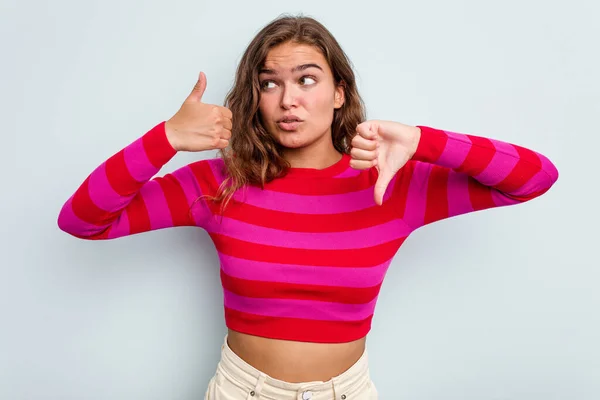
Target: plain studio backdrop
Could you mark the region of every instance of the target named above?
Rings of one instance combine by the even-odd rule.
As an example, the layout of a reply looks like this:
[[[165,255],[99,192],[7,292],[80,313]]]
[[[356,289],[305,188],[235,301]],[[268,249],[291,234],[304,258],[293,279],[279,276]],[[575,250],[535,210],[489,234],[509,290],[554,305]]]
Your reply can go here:
[[[204,102],[221,104],[232,83],[236,66],[249,40],[266,24],[282,13],[311,15],[328,26],[352,60],[370,119],[386,119],[490,137],[528,147],[547,155],[560,170],[560,179],[548,193],[530,203],[469,214],[426,226],[413,234],[399,251],[383,285],[368,343],[372,376],[383,399],[438,400],[590,400],[600,398],[600,263],[598,259],[598,118],[600,114],[600,5],[595,1],[391,1],[331,2],[308,0],[296,3],[277,1],[45,1],[1,0],[0,4],[2,152],[0,283],[0,400],[200,400],[217,364],[225,330],[216,251],[204,230],[189,228],[167,229],[104,242],[80,241],[60,231],[56,222],[61,206],[95,167],[159,122],[172,117],[191,90],[201,69],[209,80]],[[166,173],[195,160],[213,157],[215,153],[180,153],[159,174]]]

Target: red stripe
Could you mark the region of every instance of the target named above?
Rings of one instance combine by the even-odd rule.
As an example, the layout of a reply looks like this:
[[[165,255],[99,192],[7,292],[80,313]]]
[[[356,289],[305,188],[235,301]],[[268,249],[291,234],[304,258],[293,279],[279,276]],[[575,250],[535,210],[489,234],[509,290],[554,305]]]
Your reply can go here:
[[[410,183],[413,175],[416,163],[413,161],[409,160],[410,161],[398,171],[391,201],[388,202],[391,206],[396,208],[396,213],[399,218],[403,218],[406,211],[406,205]]]
[[[449,217],[448,196],[448,185],[449,169],[437,165],[433,165],[430,172],[428,180],[427,193],[426,207],[424,219],[424,224],[431,223]]]
[[[149,231],[151,227],[150,221],[147,209],[142,196],[138,193],[133,199],[126,209],[128,217],[130,228],[129,234],[132,235],[138,233]]]
[[[211,196],[215,196],[219,186],[208,162],[206,161],[199,161],[191,164],[189,166],[200,188],[201,195]],[[209,199],[206,199],[206,203],[213,214],[220,213],[220,205]],[[228,208],[236,203],[232,201],[228,204]]]
[[[318,196],[319,195],[327,195],[342,194],[354,191],[364,190],[374,186],[376,179],[376,169],[373,168],[367,171],[362,171],[359,176],[348,178],[333,178],[327,179],[327,185],[315,185],[313,179],[301,179],[297,178],[283,179],[276,179],[264,185],[266,190],[293,194]]]
[[[154,127],[142,137],[142,141],[145,152],[151,164],[156,168],[160,168],[174,156],[176,152],[170,144],[166,135],[165,128],[165,120]]]
[[[493,189],[482,184],[477,181],[472,177],[468,177],[468,187],[470,199],[472,205],[474,210],[476,211],[490,208],[495,207],[491,192]]]
[[[497,189],[506,193],[510,193],[516,191],[529,181],[533,176],[539,172],[542,168],[541,160],[536,153],[528,149],[515,145],[511,145],[517,149],[519,156],[519,161],[508,176],[503,181],[496,185],[495,185]]]
[[[362,229],[385,223],[398,217],[398,201],[394,200],[385,203],[381,206],[375,206],[356,211],[332,214],[300,214],[266,209],[243,203],[230,203],[225,213],[227,217],[258,226],[296,232],[311,232],[318,233],[348,231]]]
[[[218,251],[224,254],[239,258],[250,260],[286,264],[292,263],[297,265],[355,267],[370,267],[384,263],[393,257],[403,242],[405,238],[398,239],[379,245],[366,248],[338,250],[315,250],[287,248],[251,243],[214,233],[210,235]]]
[[[472,145],[465,159],[462,164],[457,170],[471,176],[475,176],[484,171],[491,161],[496,152],[495,147],[489,139],[470,135],[465,135],[471,140]]]
[[[360,321],[349,322],[343,321],[323,321],[291,318],[271,317],[263,316],[241,312],[224,307],[226,324],[228,328],[238,332],[278,339],[324,343],[340,343],[353,341],[365,337],[371,328],[372,316]]]
[[[269,282],[241,279],[228,275],[221,269],[221,279],[223,288],[241,296],[259,298],[288,299],[308,300],[354,304],[364,304],[369,302],[375,298],[379,293],[381,284],[367,288],[353,288],[333,286],[285,283],[283,282]]]
[[[171,218],[173,222],[173,226],[186,226],[190,224],[189,212],[189,205],[184,191],[179,181],[172,175],[168,174],[162,179],[157,180],[164,194],[170,211]]]
[[[101,209],[94,204],[89,194],[89,177],[85,179],[85,180],[75,193],[73,197],[72,204],[73,213],[82,220],[88,223],[100,226],[108,224],[114,216],[114,214],[110,212]]]
[[[418,126],[421,131],[421,135],[417,149],[413,157],[414,160],[419,161],[425,161],[431,163],[435,163],[444,151],[448,139],[448,135],[444,131],[430,127]]]
[[[106,173],[108,181],[115,192],[122,196],[129,196],[137,192],[143,184],[142,182],[137,182],[131,175],[126,165],[124,150],[121,150],[106,161]]]
[[[355,178],[343,178],[327,179],[327,185],[313,185],[313,181],[309,179],[277,179],[269,183],[265,184],[265,190],[269,190],[293,194],[310,195],[327,195],[342,194],[354,191],[364,190],[374,186],[377,179],[376,170],[372,169]],[[219,188],[220,182],[217,181],[209,164],[207,161],[200,161],[189,165],[201,188],[202,193],[214,196]],[[237,215],[247,215],[255,212],[260,209],[247,205],[248,210],[238,211]],[[209,202],[212,212],[219,211],[220,206],[213,203]],[[239,207],[243,203],[235,203]],[[230,202],[228,209],[234,203]],[[277,221],[278,224],[283,221]]]

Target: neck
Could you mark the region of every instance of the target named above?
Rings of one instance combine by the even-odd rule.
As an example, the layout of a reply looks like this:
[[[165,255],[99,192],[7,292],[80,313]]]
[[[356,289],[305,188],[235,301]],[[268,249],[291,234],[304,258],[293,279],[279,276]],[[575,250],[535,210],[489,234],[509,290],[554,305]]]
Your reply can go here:
[[[323,169],[328,167],[340,161],[342,157],[341,153],[334,149],[331,149],[334,151],[319,154],[314,152],[304,151],[306,152],[292,151],[286,151],[284,155],[285,159],[289,162],[292,168],[300,168]]]
[[[325,135],[324,139],[309,146],[300,148],[288,148],[284,149],[283,156],[290,164],[291,168],[299,168],[322,169],[326,168],[340,161],[342,157],[341,153],[335,149],[331,140],[331,136]]]

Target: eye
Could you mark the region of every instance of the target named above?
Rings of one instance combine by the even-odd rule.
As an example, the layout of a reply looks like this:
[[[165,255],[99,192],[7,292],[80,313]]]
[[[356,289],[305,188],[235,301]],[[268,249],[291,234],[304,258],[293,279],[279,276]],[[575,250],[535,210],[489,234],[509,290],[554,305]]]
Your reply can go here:
[[[316,79],[314,77],[308,76],[303,76],[300,80],[301,82],[304,81],[304,85],[312,85],[316,83]]]
[[[276,85],[275,84],[274,82],[269,80],[264,80],[266,81],[261,82],[261,89],[270,89],[273,87],[268,87],[269,83],[270,84]]]

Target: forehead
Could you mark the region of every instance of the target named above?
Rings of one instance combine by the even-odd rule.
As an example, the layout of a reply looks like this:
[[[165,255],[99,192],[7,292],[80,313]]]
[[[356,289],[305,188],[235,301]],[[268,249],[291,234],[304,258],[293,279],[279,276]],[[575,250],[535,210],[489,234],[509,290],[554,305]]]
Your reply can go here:
[[[264,62],[264,68],[275,70],[281,70],[281,72],[287,72],[292,68],[298,65],[312,63],[320,65],[324,70],[328,69],[328,65],[326,59],[318,49],[313,46],[289,42],[286,42],[275,47],[269,50]]]

